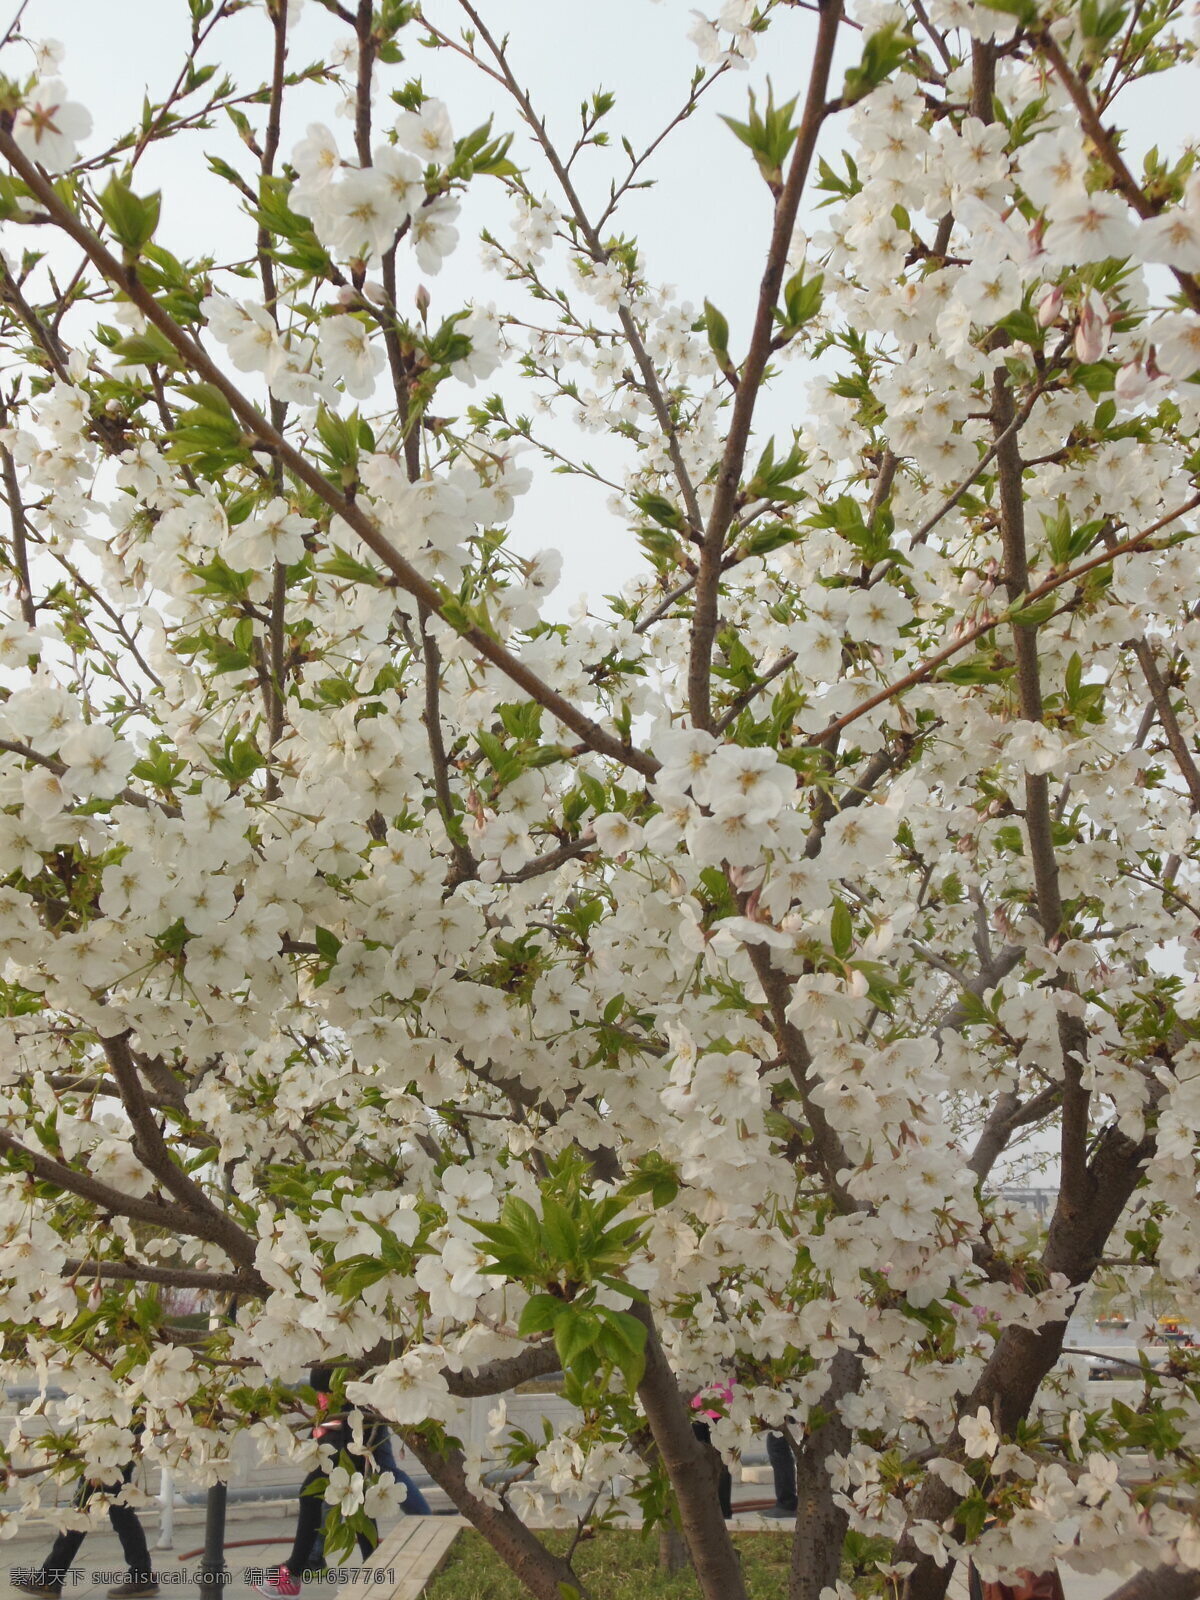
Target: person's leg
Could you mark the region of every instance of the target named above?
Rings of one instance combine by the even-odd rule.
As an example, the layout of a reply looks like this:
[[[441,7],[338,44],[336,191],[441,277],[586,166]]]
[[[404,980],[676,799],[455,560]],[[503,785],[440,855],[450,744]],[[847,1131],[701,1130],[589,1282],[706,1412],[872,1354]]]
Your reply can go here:
[[[320,1507],[317,1527],[309,1554],[304,1565],[304,1570],[311,1572],[318,1572],[324,1570],[326,1564],[324,1556],[324,1524],[327,1507],[323,1500]]]
[[[359,1532],[356,1536],[360,1553],[364,1559],[372,1553],[379,1543],[378,1527],[372,1521],[370,1533]],[[348,1451],[351,1463],[351,1470],[363,1473],[364,1482],[376,1475],[376,1467],[371,1459],[354,1451]]]
[[[766,1447],[773,1474],[775,1498],[777,1507],[795,1512],[797,1504],[795,1461],[791,1446],[784,1435],[772,1432],[767,1434]]]
[[[145,1534],[135,1510],[131,1506],[110,1504],[109,1509],[110,1522],[120,1541],[128,1572],[128,1584],[120,1586],[123,1593],[132,1596],[133,1591],[157,1590]],[[123,1484],[109,1486],[107,1493],[115,1493],[131,1480],[134,1468],[132,1461],[122,1471]]]
[[[717,1494],[722,1517],[728,1521],[732,1516],[732,1480],[730,1472],[711,1443],[711,1432],[708,1424],[694,1421],[692,1425],[693,1434],[706,1445],[714,1458],[717,1470]]]
[[[420,1489],[411,1477],[398,1467],[394,1467],[392,1474],[396,1480],[406,1491],[406,1497],[402,1503],[401,1509],[407,1515],[427,1516],[432,1514],[431,1508]]]
[[[296,1528],[292,1549],[284,1563],[290,1573],[295,1576],[303,1572],[313,1545],[314,1537],[321,1523],[323,1503],[321,1495],[308,1493],[317,1483],[326,1481],[327,1475],[323,1468],[315,1468],[308,1475],[301,1486]]]
[[[388,1474],[405,1489],[406,1495],[401,1508],[405,1515],[431,1515],[431,1509],[417,1485],[396,1463],[390,1435],[385,1430],[374,1446],[374,1459],[379,1472]]]
[[[58,1534],[43,1564],[35,1575],[42,1587],[62,1589],[79,1550],[87,1535],[81,1531],[71,1531]]]
[[[44,1580],[44,1587],[61,1589],[65,1583],[70,1568],[86,1537],[85,1531],[66,1531],[57,1536],[37,1577]],[[93,1491],[93,1485],[86,1479],[82,1479],[74,1496],[73,1503],[77,1509],[83,1509]]]

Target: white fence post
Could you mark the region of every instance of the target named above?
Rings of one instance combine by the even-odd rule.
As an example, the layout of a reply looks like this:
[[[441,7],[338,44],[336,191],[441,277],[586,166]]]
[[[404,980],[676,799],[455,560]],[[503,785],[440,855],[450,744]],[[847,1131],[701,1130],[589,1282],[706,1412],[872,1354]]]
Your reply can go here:
[[[174,1489],[173,1476],[169,1468],[163,1467],[161,1472],[160,1487],[158,1497],[160,1512],[160,1531],[154,1547],[160,1550],[171,1550],[174,1544],[173,1533]]]

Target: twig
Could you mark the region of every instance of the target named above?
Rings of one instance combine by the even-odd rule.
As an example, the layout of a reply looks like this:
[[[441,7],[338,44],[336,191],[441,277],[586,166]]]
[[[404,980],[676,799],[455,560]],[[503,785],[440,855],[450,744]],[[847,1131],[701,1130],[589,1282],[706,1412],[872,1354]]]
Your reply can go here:
[[[0,444],[0,460],[12,532],[12,554],[17,578],[18,598],[23,619],[30,629],[36,627],[37,616],[31,588],[27,546],[27,523],[13,456],[7,446]],[[7,426],[7,408],[0,407],[0,425]]]
[[[813,747],[824,744],[854,722],[928,677],[947,661],[967,647],[1008,620],[1008,613],[994,617],[990,616],[927,658],[911,671],[849,712],[831,722],[819,733],[809,737],[802,747]],[[1200,505],[1199,493],[1141,532],[1068,570],[1047,579],[1035,588],[1026,592],[1024,603],[1028,605],[1063,586],[1073,582],[1120,555],[1136,551],[1158,532]]]

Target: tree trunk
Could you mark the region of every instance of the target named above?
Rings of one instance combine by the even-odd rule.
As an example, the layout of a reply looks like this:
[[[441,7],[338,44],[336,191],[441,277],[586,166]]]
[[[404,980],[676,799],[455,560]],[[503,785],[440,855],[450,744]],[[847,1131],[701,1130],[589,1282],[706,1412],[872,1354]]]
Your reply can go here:
[[[1109,1600],[1193,1600],[1200,1595],[1200,1571],[1185,1571],[1175,1568],[1160,1567],[1144,1571],[1123,1584],[1109,1596]]]
[[[661,1345],[651,1313],[645,1305],[635,1302],[630,1311],[646,1328],[645,1371],[637,1393],[679,1507],[683,1533],[703,1600],[749,1600],[740,1563],[718,1503],[716,1454],[693,1435],[687,1407]]]
[[[461,1451],[440,1452],[432,1448],[429,1441],[416,1432],[406,1430],[401,1434],[410,1449],[455,1505],[474,1526],[536,1600],[560,1600],[574,1590],[583,1600],[589,1600],[589,1591],[565,1560],[552,1554],[506,1505],[498,1508],[484,1503],[467,1487]]]
[[[689,1564],[687,1547],[679,1530],[673,1523],[660,1524],[658,1531],[658,1567],[660,1571],[672,1573],[685,1569]]]
[[[853,1350],[839,1350],[831,1364],[829,1389],[819,1404],[831,1417],[796,1450],[797,1506],[795,1533],[792,1542],[788,1600],[818,1600],[823,1590],[835,1586],[838,1577],[849,1516],[836,1505],[827,1461],[830,1455],[846,1453],[851,1443],[849,1431],[836,1410],[836,1402],[859,1387],[862,1375],[861,1359]]]
[[[1153,1151],[1152,1139],[1136,1145],[1112,1127],[1099,1137],[1094,1155],[1085,1172],[1086,1204],[1080,1204],[1061,1189],[1050,1225],[1041,1263],[1048,1273],[1062,1273],[1076,1286],[1088,1282],[1096,1270],[1108,1239],[1137,1184],[1144,1163]],[[1059,1321],[1033,1332],[1011,1325],[1005,1329],[973,1392],[964,1400],[958,1415],[970,1415],[980,1406],[987,1407],[1001,1436],[1010,1436],[1027,1414],[1044,1379],[1060,1357],[1067,1324]],[[940,1567],[905,1535],[896,1546],[895,1560],[915,1563],[901,1591],[901,1600],[944,1600],[953,1566]],[[928,1478],[916,1498],[911,1518],[941,1522],[953,1515],[960,1497],[940,1479]]]

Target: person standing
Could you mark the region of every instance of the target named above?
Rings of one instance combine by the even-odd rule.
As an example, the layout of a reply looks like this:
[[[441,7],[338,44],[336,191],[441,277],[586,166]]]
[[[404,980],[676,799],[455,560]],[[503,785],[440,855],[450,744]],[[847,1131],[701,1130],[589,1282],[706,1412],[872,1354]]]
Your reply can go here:
[[[305,1572],[317,1538],[325,1505],[320,1494],[311,1492],[328,1480],[327,1467],[319,1465],[307,1474],[299,1492],[299,1505],[293,1545],[286,1561],[279,1566],[276,1576],[252,1585],[270,1600],[286,1600],[301,1593],[301,1575]],[[370,1421],[364,1430],[361,1452],[352,1446],[349,1411],[328,1415],[333,1369],[321,1365],[310,1372],[309,1384],[317,1393],[317,1403],[321,1418],[313,1428],[313,1437],[331,1445],[337,1453],[345,1451],[350,1458],[353,1469],[367,1476],[371,1469],[368,1456],[374,1454],[383,1424],[377,1421]],[[356,1536],[361,1556],[365,1558],[373,1551],[378,1541],[377,1531],[372,1535],[360,1531]]]
[[[380,1476],[390,1476],[405,1489],[405,1498],[400,1505],[404,1515],[429,1516],[433,1513],[421,1490],[411,1477],[400,1468],[396,1462],[390,1433],[385,1424],[379,1423],[379,1435],[373,1447],[373,1459]],[[303,1565],[303,1570],[310,1572],[322,1571],[325,1567],[323,1523],[326,1509],[322,1501],[320,1508],[320,1520],[309,1555]]]
[[[790,1442],[785,1434],[773,1432],[767,1434],[766,1444],[768,1457],[773,1473],[775,1496],[775,1505],[763,1511],[763,1515],[770,1518],[786,1518],[795,1516],[797,1509],[797,1485],[795,1460]]]
[[[731,1401],[733,1393],[731,1384],[715,1383],[693,1395],[690,1407],[700,1412],[700,1416],[692,1420],[692,1430],[697,1439],[706,1444],[717,1458],[718,1471],[717,1482],[718,1501],[723,1519],[728,1520],[733,1516],[732,1501],[732,1477],[730,1471],[711,1444],[711,1423],[720,1419],[722,1412],[705,1407],[705,1399],[710,1396],[726,1405]]]
[[[133,1507],[112,1500],[108,1507],[109,1520],[120,1541],[128,1572],[126,1580],[107,1589],[108,1600],[149,1600],[159,1594],[159,1584],[153,1571],[144,1530]],[[70,1530],[58,1534],[43,1565],[31,1573],[15,1577],[11,1585],[22,1593],[44,1600],[58,1600],[78,1552],[87,1537],[86,1531]],[[74,1499],[76,1509],[82,1509],[97,1490],[116,1497],[132,1479],[135,1463],[131,1460],[122,1470],[121,1480],[104,1484],[84,1478]]]

